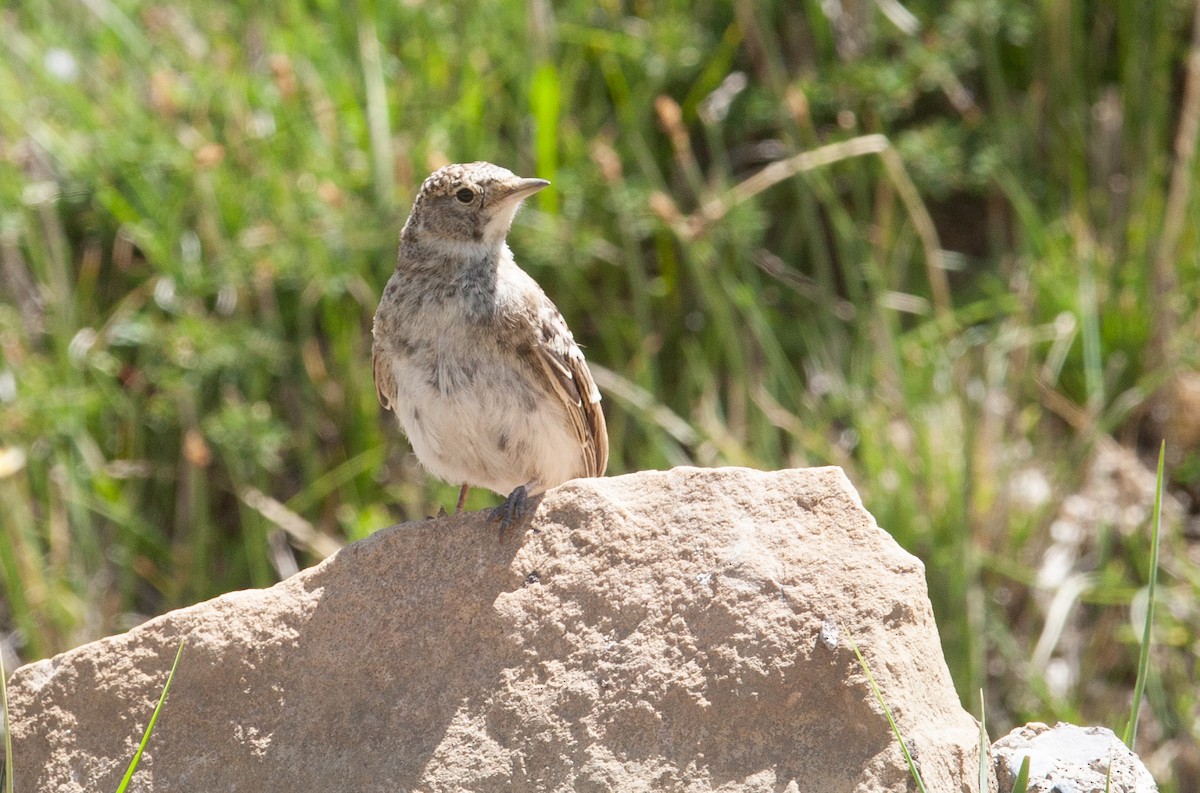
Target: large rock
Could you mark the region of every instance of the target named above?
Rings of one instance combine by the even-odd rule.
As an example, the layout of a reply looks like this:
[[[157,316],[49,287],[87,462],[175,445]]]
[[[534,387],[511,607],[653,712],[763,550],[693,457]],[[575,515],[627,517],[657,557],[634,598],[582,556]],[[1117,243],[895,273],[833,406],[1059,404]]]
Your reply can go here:
[[[187,643],[170,695],[131,789],[162,791],[425,791],[557,790],[602,791],[906,791],[913,788],[902,754],[847,640],[862,649],[931,791],[976,791],[979,729],[960,707],[945,666],[920,564],[878,527],[839,468],[764,473],[741,469],[680,469],[569,483],[545,495],[531,520],[502,539],[480,513],[394,526],[267,590],[232,593],[17,671],[10,685],[17,791],[114,791],[151,712],[180,639]]]

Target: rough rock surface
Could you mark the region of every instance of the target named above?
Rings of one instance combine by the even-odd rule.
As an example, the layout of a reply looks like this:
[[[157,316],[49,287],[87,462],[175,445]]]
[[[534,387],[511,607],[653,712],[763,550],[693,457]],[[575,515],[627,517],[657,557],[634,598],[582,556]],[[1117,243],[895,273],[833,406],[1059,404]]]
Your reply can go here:
[[[1030,756],[1029,791],[1033,793],[1060,793],[1098,791],[1108,790],[1112,793],[1157,793],[1157,785],[1141,761],[1111,730],[1101,727],[1081,727],[1061,722],[1052,728],[1043,723],[1031,723],[1016,729],[996,742],[992,747],[993,762],[1001,790],[1011,790],[1024,758]]]
[[[18,792],[114,790],[149,716],[181,637],[187,642],[179,671],[133,785],[139,791],[494,791],[906,791],[914,788],[896,742],[848,642],[851,635],[864,653],[931,791],[976,790],[979,729],[957,700],[942,656],[921,565],[878,527],[839,468],[765,472],[742,469],[686,469],[571,482],[546,494],[532,518],[502,539],[480,513],[394,526],[267,590],[238,592],[155,619],[137,628],[16,671],[10,690]]]

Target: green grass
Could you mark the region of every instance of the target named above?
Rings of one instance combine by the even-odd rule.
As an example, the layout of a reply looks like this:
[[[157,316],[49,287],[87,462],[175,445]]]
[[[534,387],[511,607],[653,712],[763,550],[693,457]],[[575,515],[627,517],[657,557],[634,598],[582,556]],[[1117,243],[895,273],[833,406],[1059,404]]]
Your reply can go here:
[[[911,776],[918,790],[922,793],[926,793],[926,789],[923,779],[883,694],[868,664],[864,658],[852,636],[846,631],[847,641],[854,653],[866,677],[871,689],[887,720],[889,727],[899,746]],[[986,745],[982,747],[981,758],[981,764],[986,763],[987,749]],[[981,785],[980,791],[986,790],[986,785]]]
[[[1154,619],[1162,520],[1162,502],[1166,445],[1165,440],[1160,446],[1156,478],[1154,508],[1151,520],[1152,531],[1150,565],[1148,576],[1147,597],[1142,637],[1141,638],[1136,680],[1133,691],[1131,711],[1122,739],[1126,745],[1132,749],[1135,745],[1139,716],[1149,672],[1149,660],[1151,649],[1151,641]]]
[[[12,745],[11,727],[9,717],[7,686],[7,672],[4,666],[2,654],[0,654],[0,714],[3,720],[2,726],[4,731],[4,766],[2,770],[4,789],[5,793],[14,793],[14,767]]]
[[[185,642],[181,641],[171,668],[162,688],[159,698],[148,722],[138,746],[127,768],[117,789],[116,793],[125,793],[137,769],[144,751],[149,741],[156,723],[165,705],[168,693],[183,652]]]
[[[1149,674],[1149,661],[1156,595],[1162,520],[1162,499],[1165,479],[1164,464],[1166,457],[1166,441],[1160,444],[1155,482],[1154,503],[1151,518],[1151,554],[1148,575],[1147,598],[1136,678],[1134,685],[1131,712],[1121,740],[1132,750],[1136,742],[1137,726],[1145,687]],[[980,792],[987,789],[989,743],[985,728],[986,700],[980,691],[980,744],[981,748],[978,784]],[[893,732],[901,745],[918,787],[924,788],[898,729],[893,721],[877,685],[859,651],[853,647],[876,695],[888,716]],[[1030,756],[1025,755],[1013,785],[1013,793],[1025,793],[1028,787]],[[1106,769],[1105,793],[1111,788],[1111,762]]]
[[[155,725],[164,707],[170,687],[183,652],[184,642],[181,641],[171,668],[165,681],[158,700],[137,748],[117,788],[117,793],[125,793],[138,767]],[[13,758],[6,682],[7,678],[4,668],[2,658],[0,658],[0,714],[3,718],[5,754],[5,763],[3,768],[4,790],[8,793],[13,793],[14,788],[15,768]]]
[[[453,4],[115,2],[84,7],[61,0],[29,0],[0,13],[0,501],[0,617],[22,659],[41,658],[161,612],[237,588],[272,584],[289,565],[279,554],[291,536],[301,566],[329,547],[452,503],[455,486],[428,481],[374,401],[368,328],[414,188],[433,167],[448,160],[489,159],[554,181],[519,217],[510,239],[519,259],[559,304],[598,372],[611,436],[610,474],[676,464],[843,465],[883,527],[924,560],[948,664],[960,693],[986,688],[992,735],[1029,719],[1122,722],[1140,668],[1137,634],[1126,615],[1151,566],[1145,538],[1100,512],[1071,571],[1087,578],[1049,655],[1059,679],[1029,665],[1060,582],[1039,579],[1058,507],[1079,488],[1085,458],[1108,435],[1153,449],[1171,427],[1154,425],[1153,393],[1197,368],[1200,262],[1194,153],[1200,90],[1184,65],[1193,39],[1193,2],[906,2],[920,29],[903,29],[868,2],[862,19],[831,20],[817,3],[664,0],[648,19],[636,3],[503,4],[482,14]],[[1164,522],[1160,610],[1143,715],[1164,758],[1194,749],[1200,580],[1182,534]],[[1200,453],[1181,445],[1166,467],[1177,492],[1200,493]],[[759,192],[746,182],[771,160],[803,165]],[[1164,790],[1179,790],[1182,764],[1156,769]]]
[[[1022,760],[1019,770],[1012,789],[1012,793],[1025,793],[1028,789],[1030,766],[1031,760],[1028,754]]]
[[[977,783],[979,792],[989,791],[989,780],[992,775],[990,750],[991,742],[988,736],[986,725],[986,700],[982,688],[979,693],[980,705],[979,728],[979,735],[980,745],[978,775]]]

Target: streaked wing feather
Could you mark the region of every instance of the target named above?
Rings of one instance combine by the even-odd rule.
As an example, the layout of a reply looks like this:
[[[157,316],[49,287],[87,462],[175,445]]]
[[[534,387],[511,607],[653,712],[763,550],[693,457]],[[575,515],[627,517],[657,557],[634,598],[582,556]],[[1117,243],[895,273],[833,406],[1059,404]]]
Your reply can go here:
[[[378,400],[385,409],[391,409],[396,390],[390,364],[386,356],[382,354],[378,345],[373,348],[373,377]]]
[[[539,312],[540,337],[538,345],[539,358],[555,391],[564,403],[584,453],[587,476],[602,476],[607,465],[608,445],[606,425],[600,403],[600,395],[581,351],[557,308],[543,295]]]

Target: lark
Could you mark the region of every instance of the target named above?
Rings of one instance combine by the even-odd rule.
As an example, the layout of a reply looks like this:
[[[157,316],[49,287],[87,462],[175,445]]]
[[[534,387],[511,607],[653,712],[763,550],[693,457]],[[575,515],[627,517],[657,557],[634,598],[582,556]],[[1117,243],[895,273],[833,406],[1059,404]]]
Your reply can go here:
[[[373,376],[380,404],[394,412],[419,461],[434,476],[461,486],[456,511],[461,510],[470,487],[490,489],[506,498],[490,515],[504,530],[524,515],[530,498],[571,479],[604,475],[609,447],[599,393],[583,355],[563,317],[538,284],[517,265],[505,238],[522,200],[550,184],[544,179],[516,177],[511,171],[484,161],[443,167],[425,179],[402,231],[396,268],[383,293],[373,323]]]

